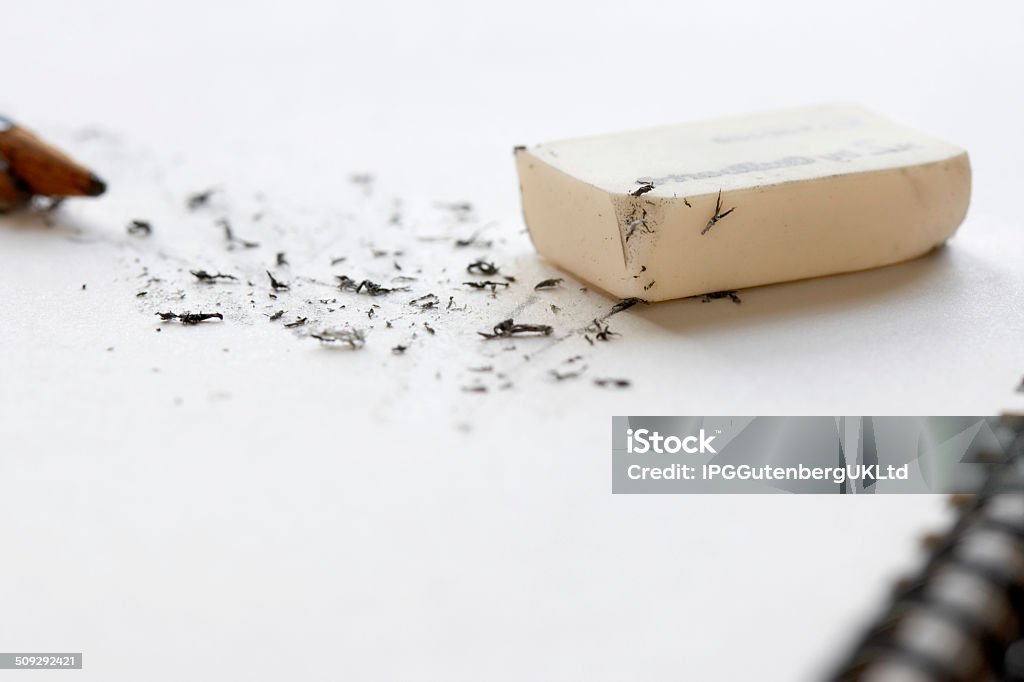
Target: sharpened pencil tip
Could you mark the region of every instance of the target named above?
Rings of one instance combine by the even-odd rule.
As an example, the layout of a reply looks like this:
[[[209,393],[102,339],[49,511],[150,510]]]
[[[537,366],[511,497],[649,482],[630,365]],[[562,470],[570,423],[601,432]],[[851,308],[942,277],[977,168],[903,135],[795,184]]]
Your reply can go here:
[[[105,193],[107,186],[104,181],[94,174],[90,174],[89,185],[87,192],[88,196],[99,196]]]

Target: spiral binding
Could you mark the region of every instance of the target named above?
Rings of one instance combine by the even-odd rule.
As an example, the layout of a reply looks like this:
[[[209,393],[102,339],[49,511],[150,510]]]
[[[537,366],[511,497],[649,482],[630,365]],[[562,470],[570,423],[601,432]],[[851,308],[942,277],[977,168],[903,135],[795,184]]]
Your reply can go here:
[[[834,682],[1024,682],[1024,417],[1008,417],[1003,420],[1015,433],[1005,461],[997,465],[977,496],[959,496],[953,499],[961,503],[961,514],[951,531],[933,543],[929,560],[917,576],[898,585],[885,614],[868,630],[837,675],[831,678]]]

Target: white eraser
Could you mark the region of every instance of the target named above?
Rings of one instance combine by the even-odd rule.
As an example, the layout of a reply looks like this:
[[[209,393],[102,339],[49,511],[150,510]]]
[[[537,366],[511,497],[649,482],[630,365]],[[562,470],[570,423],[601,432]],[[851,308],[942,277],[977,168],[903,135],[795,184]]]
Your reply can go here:
[[[515,150],[525,218],[536,249],[555,264],[616,296],[656,301],[878,267],[914,258],[944,242],[964,219],[969,201],[971,173],[965,150],[896,124],[856,105],[825,105],[780,112],[556,142]]]

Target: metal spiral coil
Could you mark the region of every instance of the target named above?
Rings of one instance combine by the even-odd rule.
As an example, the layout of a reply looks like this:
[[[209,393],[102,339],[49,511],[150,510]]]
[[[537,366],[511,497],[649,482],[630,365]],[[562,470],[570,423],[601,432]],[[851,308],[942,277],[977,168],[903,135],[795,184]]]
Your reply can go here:
[[[1024,682],[1024,418],[1007,418],[1006,422],[1016,433],[1006,460],[996,467],[978,495],[957,498],[962,504],[962,512],[951,531],[932,544],[932,552],[923,570],[914,578],[899,585],[886,612],[865,635],[832,682]]]

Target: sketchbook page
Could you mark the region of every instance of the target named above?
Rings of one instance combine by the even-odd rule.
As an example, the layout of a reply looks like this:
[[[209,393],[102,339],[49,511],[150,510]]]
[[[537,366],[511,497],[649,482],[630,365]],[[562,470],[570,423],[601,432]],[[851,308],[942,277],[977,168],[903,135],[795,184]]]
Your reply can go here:
[[[999,86],[1013,77],[1019,7],[1001,21],[930,8],[933,31],[904,30],[918,20],[912,9],[866,2],[832,18],[810,3],[701,5],[645,23],[642,49],[621,51],[623,8],[529,2],[503,8],[298,2],[245,8],[185,1],[163,5],[20,3],[6,10],[10,26],[47,26],[47,50],[32,31],[7,32],[0,53],[24,67],[5,70],[0,108],[102,172],[110,191],[100,200],[69,201],[57,213],[0,217],[2,292],[0,419],[5,540],[0,639],[10,651],[71,648],[85,653],[84,679],[252,679],[485,679],[811,679],[838,659],[895,578],[921,558],[913,538],[950,520],[936,497],[611,496],[612,414],[989,414],[1020,407],[1024,232],[1018,228],[1019,90]],[[853,100],[967,148],[976,168],[968,219],[946,248],[919,260],[873,271],[740,291],[738,299],[682,300],[611,313],[615,302],[538,259],[522,224],[512,145],[838,99]],[[551,332],[488,338],[506,320],[551,327]],[[188,326],[157,313],[220,312],[225,318]],[[961,50],[940,50],[943,31],[961,36]],[[361,342],[315,338],[360,329]],[[150,236],[127,232],[133,219],[152,223]],[[191,270],[236,277],[208,283]],[[816,14],[815,32],[790,17]],[[189,198],[212,189],[208,200],[190,208]],[[613,333],[596,339],[595,317]],[[772,78],[751,73],[752,58]],[[881,49],[861,49],[867,34]]]

